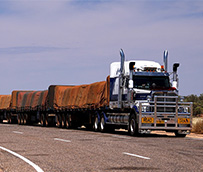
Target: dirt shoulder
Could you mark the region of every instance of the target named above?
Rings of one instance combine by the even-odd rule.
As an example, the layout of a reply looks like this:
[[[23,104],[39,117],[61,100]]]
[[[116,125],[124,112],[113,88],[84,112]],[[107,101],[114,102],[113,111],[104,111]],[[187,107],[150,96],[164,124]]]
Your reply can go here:
[[[175,134],[173,133],[162,131],[152,131],[151,134],[165,135],[171,136],[175,136]],[[187,138],[194,138],[203,139],[203,134],[190,133],[190,134],[185,137]]]

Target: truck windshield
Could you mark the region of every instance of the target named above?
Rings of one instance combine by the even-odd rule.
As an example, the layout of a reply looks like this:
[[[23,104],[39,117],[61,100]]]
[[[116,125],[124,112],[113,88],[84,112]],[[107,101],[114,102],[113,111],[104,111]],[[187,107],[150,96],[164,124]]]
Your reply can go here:
[[[143,89],[151,90],[152,89],[168,89],[170,86],[169,78],[165,76],[134,76],[133,81],[134,79],[134,88]]]

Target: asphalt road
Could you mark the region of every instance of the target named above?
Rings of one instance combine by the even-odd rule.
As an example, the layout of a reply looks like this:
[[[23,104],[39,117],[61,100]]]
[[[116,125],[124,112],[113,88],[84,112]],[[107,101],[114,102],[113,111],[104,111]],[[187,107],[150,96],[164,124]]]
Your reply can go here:
[[[103,133],[88,131],[83,130],[85,129],[71,130],[54,128],[54,127],[45,128],[38,126],[23,126],[15,124],[11,125],[5,124],[0,124],[0,172],[4,171],[19,172],[27,171],[25,172],[37,171],[34,167],[22,159],[2,149],[5,148],[14,152],[28,159],[42,170],[48,172],[72,172],[87,171],[89,172],[106,171],[110,172],[115,171],[121,172],[132,171],[203,171],[203,139],[193,138],[177,138],[173,136],[161,135],[152,134],[140,137],[134,137],[128,136],[126,132],[122,131],[111,133]]]

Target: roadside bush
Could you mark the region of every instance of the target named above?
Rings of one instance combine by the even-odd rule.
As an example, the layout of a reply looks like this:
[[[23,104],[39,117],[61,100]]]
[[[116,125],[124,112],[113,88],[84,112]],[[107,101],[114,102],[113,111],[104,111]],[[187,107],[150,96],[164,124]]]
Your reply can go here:
[[[196,122],[197,123],[193,125],[192,130],[193,133],[202,134],[203,134],[203,120],[200,120]]]
[[[184,101],[189,102],[193,102],[193,116],[201,116],[203,113],[203,94],[200,94],[200,96],[195,95],[191,94],[193,95],[186,96],[184,97]]]

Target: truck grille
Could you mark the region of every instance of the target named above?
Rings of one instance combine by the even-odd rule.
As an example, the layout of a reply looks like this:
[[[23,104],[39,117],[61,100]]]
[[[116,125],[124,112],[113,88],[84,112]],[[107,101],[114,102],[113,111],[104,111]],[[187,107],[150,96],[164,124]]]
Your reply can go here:
[[[177,95],[173,92],[154,92],[156,93],[152,94],[152,101],[155,102],[156,102],[157,106],[156,112],[171,112],[175,113],[176,111],[176,107],[173,106],[175,106],[177,101],[178,101],[178,99]],[[152,111],[155,111],[154,107],[152,107]]]

